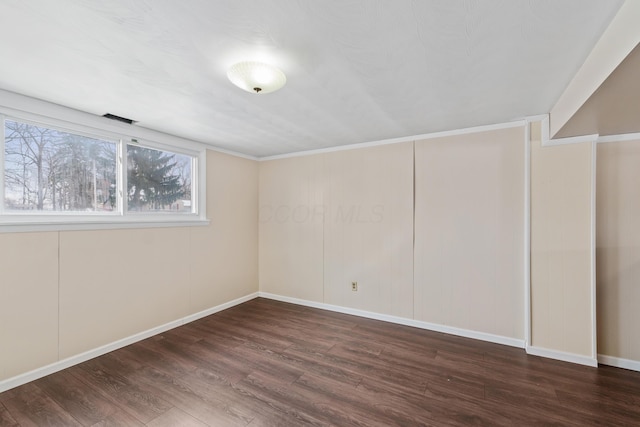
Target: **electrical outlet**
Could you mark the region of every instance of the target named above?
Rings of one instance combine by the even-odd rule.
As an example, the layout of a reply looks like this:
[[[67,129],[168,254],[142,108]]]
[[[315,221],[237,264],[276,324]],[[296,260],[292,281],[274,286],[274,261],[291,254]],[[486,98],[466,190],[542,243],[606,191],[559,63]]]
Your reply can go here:
[[[358,289],[358,284],[357,282],[353,282],[351,283],[352,291],[357,291]]]

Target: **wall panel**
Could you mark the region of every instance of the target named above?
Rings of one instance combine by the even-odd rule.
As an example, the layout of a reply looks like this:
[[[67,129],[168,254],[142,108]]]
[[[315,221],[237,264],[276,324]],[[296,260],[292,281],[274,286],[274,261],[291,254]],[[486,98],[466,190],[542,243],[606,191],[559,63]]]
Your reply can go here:
[[[325,155],[324,204],[326,208],[324,227],[324,281],[325,303],[413,319],[413,142],[390,145],[329,153]],[[358,281],[358,292],[351,291],[351,281]]]
[[[210,227],[197,227],[189,229],[190,242],[189,249],[190,280],[189,303],[191,312],[197,312],[238,298],[257,291],[258,281],[258,163],[254,161],[210,151],[207,154],[207,189],[209,196],[207,200],[207,213],[211,222]]]
[[[207,155],[207,206],[211,224],[207,226],[116,230],[74,231],[39,233],[0,233],[0,345],[0,381],[110,343],[258,291],[258,268],[257,263],[258,241],[258,162],[209,151]]]
[[[58,356],[58,234],[54,232],[38,233],[0,234],[0,380],[55,362]]]
[[[597,235],[596,266],[597,302],[598,354],[640,362],[640,164],[640,140],[632,141],[597,144],[597,221],[596,225]]]
[[[324,302],[323,281],[323,155],[318,155],[307,156],[260,162],[259,241],[259,279],[260,291],[318,302]]]
[[[591,269],[592,265],[591,242],[592,143],[584,143],[544,147],[539,140],[532,140],[532,176],[531,281],[531,302],[532,346],[553,351],[594,358],[593,349]]]
[[[189,275],[188,244],[188,230],[179,228],[62,232],[60,238],[60,355],[63,359],[185,316],[189,310],[188,289]]]
[[[524,127],[517,127],[500,130],[438,138],[415,142],[415,319],[427,322],[517,339],[524,339]]]

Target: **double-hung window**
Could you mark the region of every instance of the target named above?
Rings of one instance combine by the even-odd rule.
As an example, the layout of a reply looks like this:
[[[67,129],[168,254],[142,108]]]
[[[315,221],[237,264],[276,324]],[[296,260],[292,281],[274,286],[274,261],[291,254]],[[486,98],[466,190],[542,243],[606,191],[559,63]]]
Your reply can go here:
[[[35,119],[0,115],[4,132],[0,142],[0,165],[2,172],[0,179],[0,230],[7,231],[51,229],[74,229],[186,225],[196,225],[205,223],[203,182],[205,154],[203,149],[162,144],[141,138],[136,138],[94,128],[43,118]]]

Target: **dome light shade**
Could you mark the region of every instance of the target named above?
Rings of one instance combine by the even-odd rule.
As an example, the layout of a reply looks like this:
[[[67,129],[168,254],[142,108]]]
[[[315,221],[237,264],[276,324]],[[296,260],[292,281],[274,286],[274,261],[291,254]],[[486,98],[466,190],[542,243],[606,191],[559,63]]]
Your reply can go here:
[[[283,87],[286,82],[286,77],[281,70],[271,65],[260,62],[250,61],[236,63],[230,68],[227,73],[228,78],[233,84],[246,91],[256,93],[264,94],[273,92]]]

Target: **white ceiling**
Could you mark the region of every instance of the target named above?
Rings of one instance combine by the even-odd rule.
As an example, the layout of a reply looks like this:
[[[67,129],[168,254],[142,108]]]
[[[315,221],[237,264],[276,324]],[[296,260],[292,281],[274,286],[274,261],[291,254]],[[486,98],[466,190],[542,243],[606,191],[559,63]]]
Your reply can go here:
[[[139,125],[256,157],[504,122],[530,115],[548,113],[621,5],[619,0],[114,0],[3,0],[0,6],[0,88],[101,115],[107,112],[137,120]],[[242,60],[261,60],[279,66],[287,76],[287,85],[276,93],[261,95],[247,93],[231,85],[226,77],[227,67]]]

